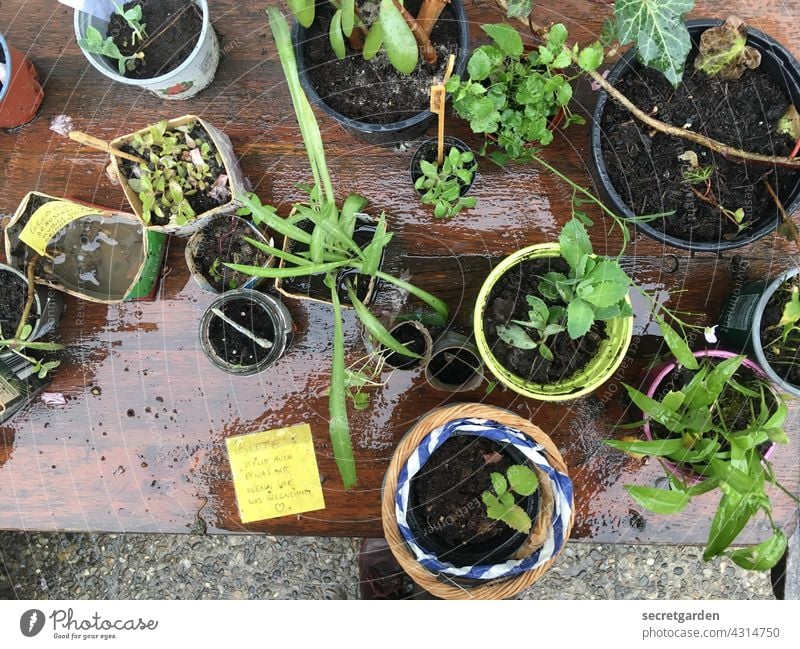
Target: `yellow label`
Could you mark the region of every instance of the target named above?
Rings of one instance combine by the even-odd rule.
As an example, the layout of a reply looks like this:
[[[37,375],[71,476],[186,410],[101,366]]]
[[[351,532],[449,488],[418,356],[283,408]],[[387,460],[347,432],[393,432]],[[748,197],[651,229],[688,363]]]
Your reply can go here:
[[[76,219],[87,216],[105,216],[88,207],[65,201],[51,201],[42,206],[35,211],[20,234],[20,240],[41,255],[46,255],[46,248],[55,235]]]
[[[285,428],[227,438],[226,442],[232,473],[235,492],[242,523],[257,521],[310,511],[324,509],[325,505],[309,424],[301,424]]]
[[[431,87],[431,92],[430,111],[436,114],[440,114],[444,112],[446,96],[445,86],[441,85]]]

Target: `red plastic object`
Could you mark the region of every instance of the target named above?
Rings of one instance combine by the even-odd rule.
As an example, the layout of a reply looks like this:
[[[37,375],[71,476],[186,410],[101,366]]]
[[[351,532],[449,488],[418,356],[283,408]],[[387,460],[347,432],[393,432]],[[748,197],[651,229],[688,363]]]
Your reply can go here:
[[[0,93],[0,128],[13,128],[26,124],[34,119],[44,97],[44,93],[38,79],[38,74],[32,62],[23,54],[6,43],[0,35],[0,46],[4,50],[6,61],[7,79]]]

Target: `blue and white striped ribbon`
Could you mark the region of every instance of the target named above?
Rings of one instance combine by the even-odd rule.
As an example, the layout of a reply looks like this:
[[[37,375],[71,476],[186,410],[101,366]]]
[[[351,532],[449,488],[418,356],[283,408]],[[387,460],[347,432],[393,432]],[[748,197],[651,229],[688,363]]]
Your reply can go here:
[[[544,448],[525,435],[503,424],[487,419],[464,418],[454,420],[434,430],[425,437],[400,471],[395,503],[398,526],[406,542],[418,561],[430,571],[456,577],[479,580],[488,580],[503,577],[513,577],[542,565],[558,553],[566,541],[566,535],[572,511],[573,496],[572,483],[568,476],[551,467],[544,452]],[[460,568],[439,560],[436,556],[427,552],[418,545],[407,523],[406,513],[409,505],[410,483],[435,450],[456,432],[474,434],[500,442],[511,443],[551,479],[554,495],[554,506],[552,523],[543,546],[529,556],[522,559],[514,559],[498,564],[466,566]]]

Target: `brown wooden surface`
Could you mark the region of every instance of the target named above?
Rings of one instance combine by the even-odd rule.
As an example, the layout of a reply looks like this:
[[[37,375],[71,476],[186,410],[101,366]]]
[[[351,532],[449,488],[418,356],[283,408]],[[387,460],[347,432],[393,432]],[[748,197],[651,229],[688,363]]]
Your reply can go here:
[[[704,542],[715,501],[703,496],[680,516],[661,517],[639,512],[621,489],[624,483],[653,484],[663,475],[657,464],[644,465],[601,445],[624,412],[620,380],[633,381],[661,341],[640,304],[632,348],[616,377],[590,397],[565,405],[540,404],[497,389],[487,396],[484,389],[453,397],[426,388],[420,371],[394,373],[385,389],[374,392],[369,411],[350,414],[361,486],[354,493],[343,494],[327,440],[327,402],[323,395],[329,376],[332,329],[330,308],[316,303],[288,303],[299,329],[293,347],[274,369],[252,378],[234,378],[215,369],[203,356],[197,340],[198,319],[213,296],[198,289],[185,268],[182,240],[172,239],[167,265],[169,272],[156,301],[107,307],[69,299],[58,337],[69,348],[49,390],[66,394],[67,406],[52,408],[37,400],[0,432],[0,529],[188,532],[203,501],[210,532],[253,531],[285,534],[380,535],[379,504],[381,481],[395,443],[419,416],[437,405],[468,399],[507,406],[550,433],[570,466],[578,507],[573,537],[605,542]],[[229,133],[245,170],[261,198],[285,206],[301,196],[293,184],[309,179],[307,163],[267,25],[263,2],[211,1],[212,16],[224,54],[215,83],[192,101],[170,103],[133,88],[112,84],[88,65],[74,41],[72,12],[50,0],[3,0],[0,28],[14,46],[30,53],[40,71],[47,95],[38,120],[18,133],[0,133],[0,213],[10,213],[29,189],[78,198],[113,208],[125,208],[123,194],[103,174],[107,159],[48,131],[49,120],[60,112],[72,116],[78,129],[109,140],[158,120],[192,112]],[[371,199],[373,211],[386,210],[395,236],[385,263],[390,271],[410,270],[416,283],[448,300],[459,324],[468,324],[478,287],[495,260],[525,245],[552,240],[569,214],[569,189],[531,165],[504,171],[483,163],[473,191],[480,207],[451,221],[438,221],[419,203],[407,176],[411,151],[373,147],[353,139],[326,117],[319,118],[338,195],[357,190]],[[327,506],[326,510],[244,526],[239,522],[224,442],[227,436],[307,421],[312,425]],[[731,257],[689,256],[639,237],[628,252],[632,275],[674,307],[707,312],[707,323],[715,322],[731,281]],[[734,12],[800,54],[800,3],[731,1],[699,2],[694,16],[719,16]],[[598,30],[608,8],[587,0],[562,0],[557,3],[536,3],[539,22],[562,20],[579,41],[587,43]],[[578,182],[588,183],[586,127],[572,127],[569,140],[560,134],[545,156]],[[737,253],[750,259],[749,277],[775,275],[789,264],[787,244],[772,237]],[[796,406],[791,407],[791,446],[780,448],[774,459],[777,475],[790,490],[798,492],[800,447]],[[621,243],[599,220],[592,234],[598,252],[617,252]],[[796,511],[787,497],[774,493],[775,519],[790,532]],[[468,5],[474,47],[480,37],[479,23],[498,20],[493,10]],[[351,358],[362,348],[354,316],[346,314],[346,336]],[[577,97],[590,110],[595,98],[585,86]],[[764,526],[752,526],[741,540],[763,537]],[[455,120],[450,132],[478,145]],[[389,304],[384,290],[378,306]]]

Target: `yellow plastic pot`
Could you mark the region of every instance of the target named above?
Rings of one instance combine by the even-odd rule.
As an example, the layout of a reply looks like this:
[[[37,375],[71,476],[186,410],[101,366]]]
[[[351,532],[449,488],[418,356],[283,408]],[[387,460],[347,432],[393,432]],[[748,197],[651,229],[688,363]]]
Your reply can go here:
[[[483,326],[483,317],[490,293],[498,280],[512,267],[529,260],[561,256],[558,242],[534,245],[517,251],[505,259],[491,271],[480,290],[474,312],[473,326],[478,350],[486,366],[500,382],[519,394],[532,399],[554,402],[574,399],[590,393],[607,381],[619,367],[628,349],[632,337],[633,317],[619,317],[605,322],[609,337],[602,343],[596,355],[584,368],[565,380],[551,384],[540,384],[527,381],[503,367],[493,354],[486,338]]]

